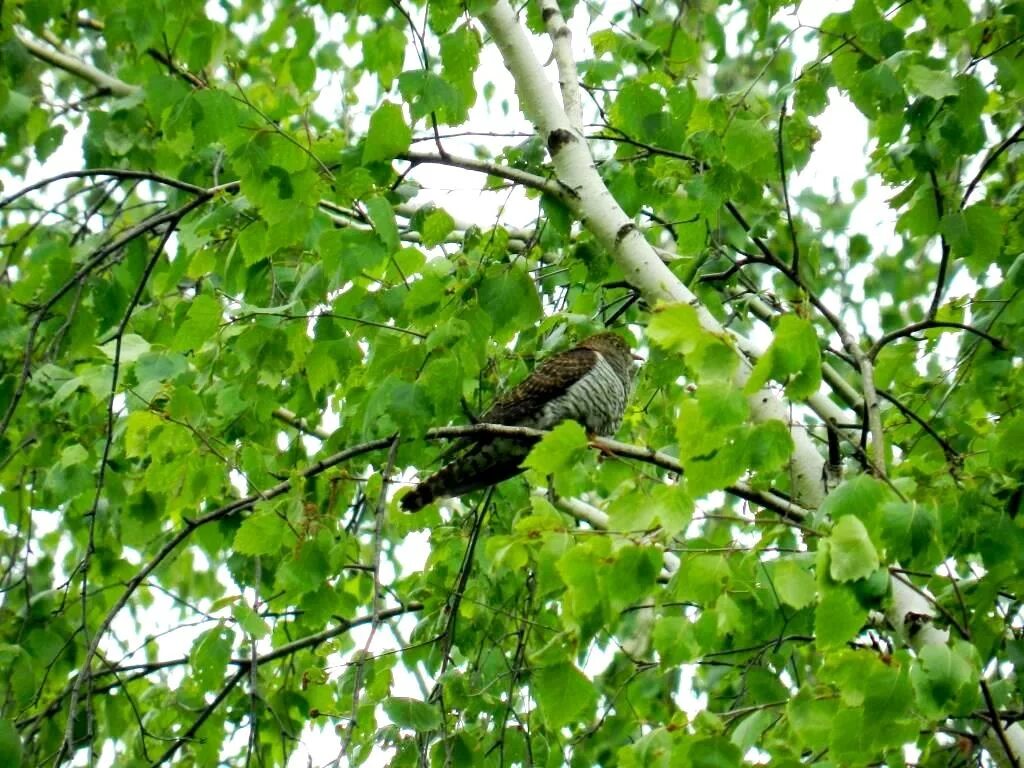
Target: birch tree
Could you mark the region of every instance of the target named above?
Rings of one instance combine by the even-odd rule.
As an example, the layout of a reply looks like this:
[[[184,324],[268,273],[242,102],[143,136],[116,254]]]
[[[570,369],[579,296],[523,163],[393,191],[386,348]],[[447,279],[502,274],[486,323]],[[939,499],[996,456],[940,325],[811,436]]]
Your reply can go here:
[[[1021,162],[1024,14],[1019,5],[858,1],[824,13],[812,3],[453,2],[195,3],[22,3],[0,9],[0,212],[3,289],[0,293],[0,765],[740,765],[1021,765],[1021,690],[1024,430]],[[646,359],[617,438],[591,439],[573,423],[538,435],[522,477],[406,516],[397,504],[405,488],[443,463],[452,441],[497,430],[477,417],[544,357],[601,328],[617,328]]]

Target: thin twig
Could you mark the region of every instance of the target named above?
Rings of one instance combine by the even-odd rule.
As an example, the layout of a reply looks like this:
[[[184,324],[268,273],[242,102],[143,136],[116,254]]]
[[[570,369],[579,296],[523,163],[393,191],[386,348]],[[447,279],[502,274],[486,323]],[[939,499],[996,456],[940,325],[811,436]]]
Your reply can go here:
[[[1022,134],[1024,134],[1024,124],[1022,124],[1003,141],[993,149],[985,159],[977,172],[968,185],[962,197],[960,204],[961,210],[965,208],[969,199],[985,174],[996,160],[1001,155],[1015,143],[1021,140]]]
[[[927,318],[932,321],[936,317],[944,291],[951,255],[951,248],[948,240],[941,232],[940,226],[940,238],[941,256],[934,294],[927,313]],[[929,177],[931,182],[936,210],[937,219],[940,223],[944,216],[944,198],[934,169],[929,169]]]
[[[873,361],[885,345],[901,338],[911,336],[919,331],[937,328],[950,328],[962,330],[974,334],[987,341],[999,350],[1006,350],[1006,346],[1002,340],[976,327],[963,323],[951,321],[939,321],[930,319],[913,323],[884,335],[876,341],[867,354],[868,358]]]
[[[794,224],[788,191],[787,178],[785,163],[783,133],[786,114],[786,102],[784,98],[780,110],[780,114],[778,126],[777,144],[780,176],[787,220],[791,243],[792,253],[791,268],[794,274],[800,275],[800,255],[799,246]]]
[[[395,459],[400,437],[396,434],[392,439],[386,463],[382,473],[381,487],[375,510],[373,545],[374,554],[372,571],[373,581],[372,610],[370,630],[358,658],[354,675],[350,724],[341,752],[346,755],[357,726],[360,695],[366,659],[369,655],[369,650],[381,620],[382,601],[383,597],[380,576],[380,567],[383,543],[383,523],[385,515],[388,484],[394,471]]]
[[[556,181],[514,168],[472,158],[459,157],[449,154],[442,156],[429,153],[409,152],[398,157],[414,164],[440,164],[483,173],[550,194],[564,202],[569,198],[569,191]]]

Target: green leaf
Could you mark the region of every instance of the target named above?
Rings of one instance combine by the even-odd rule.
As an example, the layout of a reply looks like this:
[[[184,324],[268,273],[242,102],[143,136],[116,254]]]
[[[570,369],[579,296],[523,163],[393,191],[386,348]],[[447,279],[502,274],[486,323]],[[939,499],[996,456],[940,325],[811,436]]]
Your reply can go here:
[[[0,719],[0,765],[9,766],[12,768],[16,768],[21,765],[22,753],[22,744],[18,732],[14,725],[10,720]]]
[[[458,123],[463,111],[459,92],[448,82],[434,73],[419,69],[404,72],[398,77],[399,89],[403,97],[410,105],[414,121],[435,112],[440,122],[448,123],[455,119]]]
[[[201,347],[205,342],[216,336],[216,332],[222,320],[222,308],[220,303],[214,298],[206,294],[200,294],[193,299],[184,321],[176,332],[171,348],[176,351],[185,351]]]
[[[822,518],[835,520],[848,515],[853,515],[859,518],[869,530],[877,531],[879,527],[881,503],[891,498],[891,491],[881,482],[867,475],[858,475],[844,482],[828,495],[820,507],[819,514]]]
[[[557,426],[542,438],[532,449],[526,459],[522,462],[522,466],[535,470],[544,475],[548,475],[571,470],[583,454],[587,452],[589,443],[585,429],[575,421],[567,421]]]
[[[755,426],[750,434],[751,459],[750,464],[751,469],[764,472],[769,472],[779,470],[787,464],[794,449],[794,443],[789,428],[781,420],[771,419]]]
[[[787,703],[786,712],[791,726],[805,749],[818,750],[827,748],[836,714],[839,708],[838,698],[820,695],[820,692],[805,686]]]
[[[219,626],[200,635],[193,644],[189,659],[193,678],[203,691],[214,691],[223,684],[232,651],[234,635],[227,627]]]
[[[658,305],[648,326],[647,335],[654,344],[662,348],[685,356],[687,365],[702,381],[730,381],[739,362],[739,358],[729,342],[702,328],[696,308],[688,304]]]
[[[765,709],[753,713],[740,721],[730,737],[730,741],[738,747],[743,753],[760,744],[766,730],[778,721],[778,714]]]
[[[959,90],[952,76],[946,70],[933,69],[919,65],[912,65],[907,68],[907,80],[916,91],[939,101],[948,96],[958,96]]]
[[[494,332],[502,339],[510,338],[512,334],[535,323],[541,316],[541,307],[536,286],[522,267],[517,266],[498,265],[489,270],[479,284],[478,299],[480,306],[490,317],[493,323]]]
[[[629,83],[619,91],[610,113],[613,125],[638,140],[649,143],[660,144],[666,128],[668,116],[663,96],[654,87],[634,81]]]
[[[384,24],[377,29],[366,34],[362,42],[363,62],[369,72],[377,74],[382,90],[389,91],[394,80],[402,70],[404,62],[406,46],[406,38],[402,31],[391,24]],[[364,163],[367,162],[364,154]],[[371,121],[371,134],[373,129]]]
[[[700,654],[700,647],[695,635],[693,625],[690,620],[682,616],[664,616],[656,619],[652,640],[659,657],[660,665],[665,669],[696,660]]]
[[[911,680],[919,704],[927,716],[935,718],[950,715],[966,714],[967,708],[973,707],[977,698],[978,672],[975,664],[976,652],[971,645],[961,644],[954,649],[944,645],[929,644],[920,651],[918,662],[911,668]]]
[[[603,575],[614,588],[609,590],[612,611],[623,610],[636,603],[654,588],[662,566],[662,556],[660,550],[652,547],[625,546],[616,551],[614,561]]]
[[[270,627],[266,620],[262,617],[247,603],[243,601],[238,601],[232,607],[232,615],[238,622],[243,631],[248,634],[257,639],[264,637],[270,633]]]
[[[259,512],[246,518],[236,532],[233,543],[233,549],[240,554],[253,555],[267,555],[275,553],[284,545],[287,528],[285,523],[277,514],[270,512]]]
[[[390,203],[384,197],[373,197],[364,201],[367,213],[377,235],[384,244],[389,254],[395,252],[400,247],[400,237],[393,209]]]
[[[140,357],[149,351],[150,347],[149,343],[143,338],[137,334],[130,334],[125,334],[122,338],[120,353],[120,362],[123,364],[135,362]],[[103,345],[101,348],[108,358],[113,360],[117,349],[115,339]]]
[[[794,559],[787,558],[778,560],[771,570],[772,577],[775,588],[781,600],[798,610],[814,603],[817,593],[816,579]]]
[[[411,222],[416,231],[421,233],[423,245],[427,247],[434,247],[443,242],[454,229],[454,221],[450,215],[442,209],[434,209],[424,214],[418,212]]]
[[[839,519],[835,524],[829,538],[830,544],[830,575],[837,581],[843,582],[866,578],[879,568],[880,563],[878,554],[863,523],[854,515],[847,515]]]
[[[999,262],[1005,240],[1003,220],[998,211],[988,204],[980,203],[964,209],[963,214],[969,245],[962,254],[972,274],[977,276],[984,275],[991,265]]]
[[[363,147],[362,163],[366,164],[384,160],[390,160],[408,151],[411,144],[412,134],[399,105],[386,101],[376,109],[371,117],[366,140]]]
[[[775,149],[775,139],[771,131],[759,122],[752,120],[740,118],[733,121],[729,127],[723,142],[726,159],[733,167],[741,169],[750,167],[760,160],[773,156]]]
[[[382,244],[382,240],[372,232],[349,229],[333,229],[325,232],[319,237],[318,247],[323,263],[325,272],[331,279],[333,284],[342,284],[366,272],[379,268],[387,256],[387,252]],[[387,216],[385,212],[383,227],[388,230]]]
[[[745,388],[747,394],[754,394],[771,379],[785,383],[787,396],[797,399],[804,399],[817,392],[821,382],[821,367],[819,345],[814,328],[808,321],[794,315],[784,315],[779,320],[772,343],[755,366]]]
[[[383,704],[384,712],[393,723],[399,727],[408,728],[422,733],[438,729],[442,722],[441,715],[437,706],[426,702],[410,698],[396,697],[390,697]]]
[[[598,697],[598,693],[592,683],[572,664],[566,663],[537,669],[531,676],[531,691],[537,702],[541,716],[548,727],[552,729],[557,729],[574,722],[587,721],[593,714]]]
[[[613,500],[608,510],[611,528],[626,531],[646,531],[660,525],[669,535],[678,535],[684,531],[692,519],[694,503],[681,486],[656,485],[652,488],[639,488],[632,493],[622,495]]]
[[[938,535],[938,515],[934,508],[914,502],[891,502],[882,506],[881,511],[883,523],[883,538],[894,559],[905,562],[939,544]]]
[[[826,591],[822,596],[815,613],[815,636],[818,647],[823,649],[840,647],[855,637],[859,632],[867,617],[867,610],[861,606],[852,592],[845,588],[834,588]]]

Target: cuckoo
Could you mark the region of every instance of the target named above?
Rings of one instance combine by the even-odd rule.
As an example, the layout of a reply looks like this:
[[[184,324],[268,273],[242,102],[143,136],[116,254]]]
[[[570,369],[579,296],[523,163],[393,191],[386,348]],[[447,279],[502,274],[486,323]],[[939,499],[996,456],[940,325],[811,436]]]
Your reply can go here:
[[[635,356],[626,342],[614,333],[604,332],[589,337],[573,348],[545,359],[522,383],[497,399],[480,418],[480,422],[547,430],[566,420],[576,420],[592,435],[611,436],[618,430],[632,387]],[[466,442],[456,457],[402,498],[401,507],[412,513],[439,498],[457,496],[493,485],[522,472],[520,465],[529,452],[533,441],[482,434]]]

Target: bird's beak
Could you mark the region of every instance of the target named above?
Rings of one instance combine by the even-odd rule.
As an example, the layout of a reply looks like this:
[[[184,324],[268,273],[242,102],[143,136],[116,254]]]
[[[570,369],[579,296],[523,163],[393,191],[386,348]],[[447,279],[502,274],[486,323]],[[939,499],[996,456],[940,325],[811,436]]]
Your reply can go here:
[[[641,356],[631,352],[631,356],[634,361],[644,362],[644,358]]]

